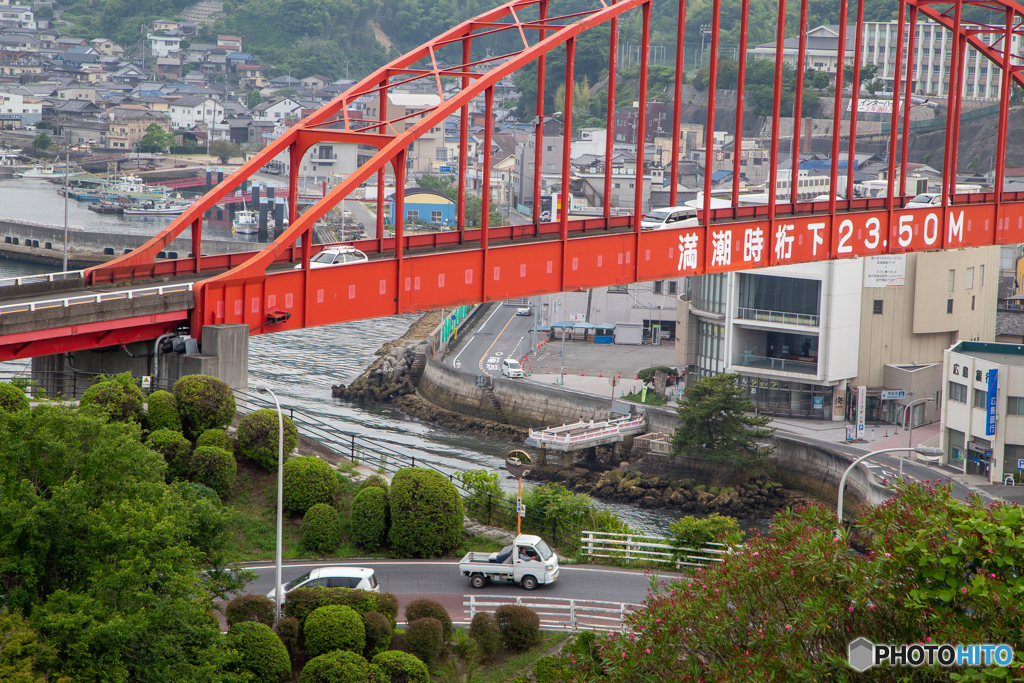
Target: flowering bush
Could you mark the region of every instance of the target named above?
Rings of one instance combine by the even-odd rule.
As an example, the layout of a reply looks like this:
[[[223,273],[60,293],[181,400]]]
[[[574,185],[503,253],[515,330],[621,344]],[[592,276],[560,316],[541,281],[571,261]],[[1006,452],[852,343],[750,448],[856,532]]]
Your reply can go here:
[[[768,537],[757,536],[723,562],[663,588],[655,588],[645,607],[631,616],[632,633],[597,638],[597,659],[564,654],[571,672],[566,680],[585,681],[854,680],[847,662],[848,642],[862,636],[875,643],[1019,643],[1024,620],[1020,597],[1024,590],[1024,550],[1017,534],[1024,521],[1024,507],[1001,504],[984,507],[977,497],[963,503],[952,498],[950,486],[901,486],[895,498],[862,514],[855,530],[864,552],[851,551],[846,533],[835,539],[835,512],[817,505],[780,513]],[[871,681],[982,680],[982,671],[962,668],[946,670],[928,666],[871,670]],[[1011,669],[1024,665],[1017,652]]]

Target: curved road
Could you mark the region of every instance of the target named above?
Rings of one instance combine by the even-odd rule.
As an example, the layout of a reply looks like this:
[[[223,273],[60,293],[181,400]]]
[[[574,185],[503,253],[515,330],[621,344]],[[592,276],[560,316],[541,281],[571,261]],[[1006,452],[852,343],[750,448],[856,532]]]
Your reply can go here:
[[[484,313],[483,321],[471,330],[469,339],[462,344],[457,354],[452,358],[451,363],[467,372],[501,376],[501,361],[507,357],[518,359],[530,350],[533,336],[532,330],[535,320],[536,306],[530,316],[516,315],[517,308],[530,306],[531,300],[525,298],[521,303],[505,305],[501,302],[492,303],[490,310]]]

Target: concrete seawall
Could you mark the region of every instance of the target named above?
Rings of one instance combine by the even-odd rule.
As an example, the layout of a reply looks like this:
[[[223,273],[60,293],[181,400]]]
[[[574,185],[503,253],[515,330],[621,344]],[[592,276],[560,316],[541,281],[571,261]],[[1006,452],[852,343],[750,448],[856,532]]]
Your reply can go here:
[[[429,358],[417,391],[422,398],[436,405],[465,415],[527,427],[544,427],[584,419],[607,419],[610,415],[610,399],[520,380],[490,377],[490,387],[476,375],[458,370]],[[853,459],[848,455],[779,435],[770,440],[776,448],[770,459],[775,464],[778,480],[788,488],[805,493],[817,499],[830,502],[837,500],[840,479]],[[650,454],[632,465],[632,469],[678,479],[695,479],[718,474],[715,468],[695,459]],[[855,516],[864,505],[877,505],[891,498],[893,493],[876,482],[869,469],[861,465],[848,476],[844,498],[844,509]],[[673,409],[648,407],[644,409],[649,432],[673,433],[678,420]]]

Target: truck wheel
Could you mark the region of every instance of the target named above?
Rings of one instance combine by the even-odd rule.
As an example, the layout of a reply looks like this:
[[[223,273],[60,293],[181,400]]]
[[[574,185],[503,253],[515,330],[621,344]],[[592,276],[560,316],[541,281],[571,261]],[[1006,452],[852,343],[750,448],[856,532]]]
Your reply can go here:
[[[487,581],[486,577],[481,574],[474,574],[471,578],[471,586],[475,589],[483,589],[487,585]]]
[[[536,579],[532,576],[524,576],[521,581],[521,585],[525,590],[530,591],[534,590],[538,584]]]

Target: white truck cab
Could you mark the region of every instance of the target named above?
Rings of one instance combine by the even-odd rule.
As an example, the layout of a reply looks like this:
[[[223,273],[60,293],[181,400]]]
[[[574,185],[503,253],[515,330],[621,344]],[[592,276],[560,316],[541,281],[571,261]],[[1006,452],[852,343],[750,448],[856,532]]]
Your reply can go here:
[[[500,580],[518,584],[527,590],[534,590],[538,585],[554,583],[558,578],[559,568],[557,556],[539,536],[522,534],[516,537],[514,543],[495,553],[470,552],[459,563],[460,572],[469,578],[473,587],[479,589],[484,588],[489,581]]]

